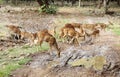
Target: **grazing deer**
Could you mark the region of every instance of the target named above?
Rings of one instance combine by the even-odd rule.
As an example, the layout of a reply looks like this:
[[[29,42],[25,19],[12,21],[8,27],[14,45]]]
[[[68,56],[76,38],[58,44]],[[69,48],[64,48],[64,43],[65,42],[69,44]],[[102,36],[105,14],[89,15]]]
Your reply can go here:
[[[85,30],[85,42],[83,43],[93,44],[94,38],[98,37],[100,33],[100,30],[96,28],[91,32],[87,32],[89,31]]]
[[[67,24],[69,23],[65,24],[65,26],[61,29],[61,33],[60,37],[64,37],[63,38],[67,37],[67,39],[70,38],[72,39],[68,42],[70,43],[68,44],[73,43],[74,40],[76,40],[79,45],[79,39],[78,41],[79,37],[84,37],[85,34],[81,33],[84,32],[82,30],[80,34],[79,32],[76,31],[72,24]]]
[[[68,33],[66,31],[70,29],[76,30],[75,29],[71,24],[67,23],[66,25],[65,23],[65,26],[61,28],[61,32],[60,30],[61,34],[60,32],[60,38],[66,37],[65,36],[66,34],[64,33]]]
[[[59,50],[58,45],[56,41],[55,37],[52,37],[54,36],[50,34],[47,29],[43,29],[45,30],[39,31],[37,32],[38,40],[39,45],[41,46],[41,45],[44,41],[48,43],[50,47],[50,49],[55,48],[57,50],[57,54],[59,58],[60,56],[60,48]]]
[[[7,29],[8,27],[12,36],[13,34],[13,38],[16,40],[17,38],[17,40],[20,39],[21,35],[20,37],[21,32],[20,29],[21,27],[13,25],[6,25]]]
[[[100,26],[101,30],[104,30],[105,32],[105,28],[106,29],[108,25],[104,23],[96,23],[99,28]]]
[[[93,30],[96,28],[97,24],[83,24],[82,26],[84,29]]]
[[[37,33],[32,33],[24,31],[21,31],[21,39],[24,40],[22,39],[27,39],[29,45],[31,46],[36,43],[35,42],[35,41],[37,37]]]

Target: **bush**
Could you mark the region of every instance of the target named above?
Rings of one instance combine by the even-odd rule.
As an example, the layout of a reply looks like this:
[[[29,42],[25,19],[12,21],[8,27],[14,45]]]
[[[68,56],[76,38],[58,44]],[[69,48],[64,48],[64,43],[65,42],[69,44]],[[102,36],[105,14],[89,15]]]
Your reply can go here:
[[[57,7],[53,5],[50,5],[47,7],[44,5],[40,7],[39,12],[41,13],[54,14],[57,12]]]

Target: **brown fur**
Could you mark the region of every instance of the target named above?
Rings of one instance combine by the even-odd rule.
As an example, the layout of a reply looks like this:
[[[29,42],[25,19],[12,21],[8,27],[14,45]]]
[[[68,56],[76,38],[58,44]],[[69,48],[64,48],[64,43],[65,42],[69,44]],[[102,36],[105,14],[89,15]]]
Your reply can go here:
[[[67,28],[71,28],[75,29],[73,25],[71,23],[67,23],[67,25],[66,23],[64,27]]]
[[[85,33],[89,36],[93,36],[95,37],[99,36],[100,32],[101,31],[95,28],[91,33],[87,33],[87,32]]]
[[[93,30],[95,31],[89,32],[86,30],[85,31],[85,40],[84,45],[86,43],[90,45],[93,44],[96,37],[99,36],[100,30],[96,29]]]
[[[80,33],[76,31],[73,29],[69,29],[64,32],[65,34],[64,37],[67,36],[72,38],[70,42],[68,43],[72,43],[74,39],[75,40],[76,40],[79,45],[79,41],[78,38],[80,37]],[[65,33],[65,32],[66,32],[67,33]]]
[[[71,23],[74,28],[78,28],[79,29],[79,33],[82,35],[86,34],[85,33],[84,30],[82,26],[84,24],[78,23]]]
[[[75,28],[81,28],[82,24],[80,23],[69,23]]]
[[[78,23],[68,23],[71,24],[75,29],[79,29],[77,31],[80,33],[84,33],[83,30],[83,29],[82,25],[84,24]]]
[[[98,26],[103,30],[105,31],[106,27],[107,29],[107,24],[101,23],[97,23],[97,27]]]
[[[35,40],[36,37],[37,39],[37,33],[32,33]]]
[[[60,38],[61,38],[65,36],[66,34],[64,33],[68,33],[65,31],[68,31],[70,29],[76,30],[75,29],[71,24],[67,23],[66,25],[65,23],[65,26],[61,28],[61,29],[60,33],[61,31]]]
[[[31,46],[32,44],[33,46],[34,41],[37,37],[37,33],[30,33],[25,31],[21,31],[21,39],[27,39]]]
[[[20,36],[21,32],[19,28],[21,28],[19,26],[11,25],[6,25],[6,27],[10,29],[11,33],[12,34],[18,37],[19,40],[20,38]]]
[[[81,24],[77,23],[69,23],[65,24],[65,26],[61,29],[61,33],[60,37],[67,38],[67,41],[69,37],[72,38],[69,42],[69,43],[73,43],[74,40],[76,40],[76,41],[79,45],[79,41],[78,38],[80,37],[84,37],[84,41],[85,39],[85,33],[82,27],[81,28]],[[79,28],[80,30],[78,33],[75,29],[75,28]],[[79,25],[79,26],[78,27],[78,25]]]
[[[50,47],[51,50],[53,47],[57,50],[57,54],[59,58],[60,56],[60,48],[59,50],[58,45],[55,38],[49,33],[47,29],[44,29],[44,30],[37,32],[38,38],[38,42],[40,45],[40,47],[43,42],[44,41],[48,43]]]
[[[85,29],[92,30],[94,30],[97,25],[98,24],[84,24],[81,26]]]
[[[52,30],[48,30],[48,34],[49,33],[54,36],[56,35],[56,25]]]
[[[95,29],[91,35],[93,35],[95,37],[99,36],[100,32],[98,29]]]
[[[74,27],[70,24],[65,25],[61,30],[62,35],[61,33],[61,35],[63,38],[68,37],[67,40],[69,37],[72,38],[69,42],[69,43],[73,43],[74,40],[76,40],[79,45],[79,39],[78,41],[79,37],[84,37],[83,31],[82,29],[81,33],[77,32]]]

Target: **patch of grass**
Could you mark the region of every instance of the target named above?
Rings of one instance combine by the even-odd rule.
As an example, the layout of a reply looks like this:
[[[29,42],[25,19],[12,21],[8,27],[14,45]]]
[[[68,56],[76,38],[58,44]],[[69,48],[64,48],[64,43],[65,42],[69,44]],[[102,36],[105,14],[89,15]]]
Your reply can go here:
[[[19,65],[23,65],[27,62],[31,60],[30,58],[25,58],[19,61],[18,62]]]
[[[23,67],[21,66],[27,63],[27,62],[31,60],[31,58],[27,56],[30,54],[34,54],[36,52],[47,50],[49,49],[49,47],[47,43],[43,43],[41,47],[39,46],[32,46],[32,47],[25,45],[26,46],[16,47],[10,48],[4,51],[0,51],[1,52],[0,55],[0,77],[8,77],[10,75],[11,71],[16,70],[18,68]]]
[[[8,77],[9,74],[10,76],[10,72],[22,66],[18,65],[20,64],[14,63],[10,63],[7,65],[3,66],[0,70],[0,77]]]
[[[120,28],[117,28],[113,29],[113,32],[118,35],[120,35]]]
[[[120,28],[118,24],[113,24],[112,29],[112,30],[116,35],[120,35]]]

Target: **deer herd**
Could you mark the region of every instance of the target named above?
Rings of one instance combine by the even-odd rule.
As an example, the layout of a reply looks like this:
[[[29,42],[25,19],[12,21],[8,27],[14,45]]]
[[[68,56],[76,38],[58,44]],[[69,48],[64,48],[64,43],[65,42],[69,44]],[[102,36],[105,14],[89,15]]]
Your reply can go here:
[[[99,35],[99,34],[101,30],[105,30],[105,28],[109,25],[102,23],[89,24],[75,23],[66,23],[60,30],[59,34],[59,38],[62,39],[64,39],[64,42],[67,42],[69,44],[74,44],[76,42],[79,46],[80,44],[80,38],[85,41],[87,36],[94,37],[100,36]],[[49,45],[51,50],[52,48],[56,49],[58,57],[60,57],[60,53],[61,51],[59,47],[58,46],[57,41],[55,37],[56,32],[54,29],[54,35],[53,32],[52,34],[50,30],[46,29],[41,30],[36,32],[37,33],[32,33],[25,31],[20,30],[23,28],[18,26],[12,25],[6,25],[6,27],[10,30],[10,34],[15,38],[13,39],[22,40],[27,40],[28,44],[31,46],[37,44],[41,46],[41,45],[43,42],[47,42]]]

